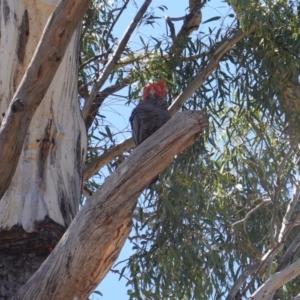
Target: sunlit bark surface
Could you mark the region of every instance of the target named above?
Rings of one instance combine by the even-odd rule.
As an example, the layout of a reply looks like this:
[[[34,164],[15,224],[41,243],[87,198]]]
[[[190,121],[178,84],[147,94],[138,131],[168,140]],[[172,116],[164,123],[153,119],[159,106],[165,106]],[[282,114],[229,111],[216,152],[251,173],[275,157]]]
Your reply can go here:
[[[78,31],[72,39],[65,56],[53,81],[47,93],[32,120],[15,175],[0,204],[0,229],[8,230],[15,225],[21,225],[25,231],[30,232],[35,231],[35,223],[49,218],[55,222],[67,227],[77,212],[81,186],[81,176],[82,162],[85,156],[86,138],[84,126],[78,104],[77,85]],[[1,4],[0,73],[0,103],[1,121],[16,89],[22,78],[31,59],[48,18],[58,1],[51,0],[37,1],[2,0]]]

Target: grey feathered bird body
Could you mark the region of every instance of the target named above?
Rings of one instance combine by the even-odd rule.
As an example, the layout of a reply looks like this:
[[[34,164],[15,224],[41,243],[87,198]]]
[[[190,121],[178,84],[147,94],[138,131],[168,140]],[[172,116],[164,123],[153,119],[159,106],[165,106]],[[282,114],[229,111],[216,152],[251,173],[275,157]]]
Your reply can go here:
[[[146,99],[141,101],[132,112],[130,119],[129,118],[131,125],[133,138],[137,147],[139,145],[168,121],[171,117],[169,111],[167,110],[168,106],[167,102],[163,99]]]
[[[131,124],[133,138],[136,146],[140,145],[144,141],[162,126],[172,117],[167,109],[169,104],[163,99],[153,99],[151,98],[140,101],[138,105],[133,110],[129,120]],[[154,184],[158,180],[158,176],[151,181],[150,185]]]

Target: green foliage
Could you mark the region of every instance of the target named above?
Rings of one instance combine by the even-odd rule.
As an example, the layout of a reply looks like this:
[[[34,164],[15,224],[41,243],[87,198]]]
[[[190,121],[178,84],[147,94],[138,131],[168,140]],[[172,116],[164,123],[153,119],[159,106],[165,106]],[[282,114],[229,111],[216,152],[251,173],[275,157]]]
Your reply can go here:
[[[173,163],[160,178],[162,183],[154,203],[151,196],[142,204],[146,213],[152,212],[151,226],[147,227],[148,219],[143,226],[136,222],[134,238],[137,252],[129,261],[132,272],[132,280],[136,289],[130,297],[144,299],[222,299],[238,276],[243,267],[258,260],[270,242],[269,238],[270,220],[277,218],[274,222],[280,221],[289,201],[291,190],[298,168],[291,158],[297,154],[286,141],[287,137],[281,135],[286,125],[280,118],[276,119],[276,127],[270,126],[272,116],[249,111],[234,104],[223,110],[222,114],[226,115],[223,124],[224,130],[219,130],[217,148],[206,142],[204,147],[202,139],[176,158]],[[281,161],[286,153],[290,153],[286,162]],[[135,296],[138,290],[141,296]],[[279,207],[275,208],[275,202]]]
[[[106,84],[110,87],[125,82],[127,96],[115,94],[118,90],[104,95],[99,92],[104,101],[97,113],[89,132],[89,149],[87,161],[91,161],[116,144],[121,134],[106,117],[104,108],[109,108],[111,99],[120,105],[119,113],[135,99],[139,98],[143,87],[150,81],[164,78],[168,84],[170,102],[185,89],[198,72],[206,66],[216,48],[241,28],[251,33],[223,57],[217,69],[193,95],[186,100],[182,110],[204,110],[209,116],[209,129],[189,148],[175,158],[170,166],[161,174],[159,183],[146,191],[140,199],[136,211],[136,218],[130,239],[134,253],[120,274],[128,279],[130,299],[224,299],[246,266],[258,261],[278,241],[284,218],[299,183],[299,152],[298,147],[300,103],[296,93],[300,68],[299,59],[299,19],[298,8],[294,1],[265,1],[227,1],[234,9],[236,20],[228,29],[233,17],[232,10],[225,19],[219,14],[207,19],[200,32],[177,42],[175,52],[173,40],[166,34],[146,37],[142,34],[138,35],[140,49],[129,43]],[[103,70],[118,40],[115,36],[114,28],[118,20],[122,1],[116,1],[113,6],[95,0],[84,21],[80,61],[79,83],[82,102],[85,90],[89,91],[95,79]],[[285,251],[297,234],[297,230],[293,228],[286,238],[284,247],[276,254],[267,267],[263,267],[254,279],[254,284],[247,289],[247,297],[270,276],[274,273]],[[109,173],[113,172],[129,153],[124,153],[106,165],[106,173],[102,170],[85,185],[93,192]],[[167,9],[164,5],[151,10],[141,21],[139,32],[146,26],[157,28],[159,12]],[[299,279],[295,279],[276,292],[277,299],[289,299],[298,293]],[[300,207],[297,202],[291,215],[292,221]],[[248,286],[246,280],[240,288],[240,293]],[[299,258],[297,253],[293,259]]]
[[[248,5],[244,3],[245,16],[240,19],[242,24],[245,20],[246,16],[253,19],[249,23],[257,29],[246,39],[242,40],[232,52],[232,61],[237,67],[236,71],[238,75],[234,85],[235,89],[245,97],[251,106],[255,105],[259,109],[267,106],[271,109],[274,101],[283,97],[289,97],[286,93],[286,89],[289,84],[295,80],[295,76],[298,76],[300,63],[299,58],[300,42],[299,35],[300,21],[294,1],[266,1],[265,5],[254,3]],[[290,114],[286,106],[284,109],[286,113]],[[269,98],[268,103],[264,100]],[[251,99],[260,100],[258,101],[252,101]]]

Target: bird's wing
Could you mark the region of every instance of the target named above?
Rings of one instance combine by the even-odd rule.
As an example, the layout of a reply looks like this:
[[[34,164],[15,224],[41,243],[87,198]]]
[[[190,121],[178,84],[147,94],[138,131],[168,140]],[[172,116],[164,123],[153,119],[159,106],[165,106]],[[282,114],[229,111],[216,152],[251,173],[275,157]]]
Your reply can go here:
[[[169,113],[166,109],[162,109],[154,100],[142,100],[132,112],[130,119],[132,130],[132,134],[136,145],[140,144],[151,135],[159,128],[168,121],[171,117]]]
[[[139,144],[138,141],[140,126],[140,121],[138,105],[132,112],[129,120],[131,125],[132,133],[133,138],[136,146]]]

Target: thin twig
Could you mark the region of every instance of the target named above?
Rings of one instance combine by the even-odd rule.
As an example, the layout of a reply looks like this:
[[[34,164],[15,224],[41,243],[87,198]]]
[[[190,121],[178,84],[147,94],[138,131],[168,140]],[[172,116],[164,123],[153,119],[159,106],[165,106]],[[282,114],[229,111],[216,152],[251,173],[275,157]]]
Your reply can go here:
[[[281,247],[283,247],[284,244],[289,234],[294,227],[298,225],[298,222],[300,218],[300,213],[298,213],[296,217],[294,222],[288,225],[288,227],[282,239],[274,248],[270,250],[262,257],[260,266],[259,267],[256,271],[251,280],[247,285],[241,294],[241,296],[245,296],[247,294],[246,293],[251,286],[253,286],[254,282],[257,277],[259,273],[266,264],[271,256],[278,251],[280,251]]]
[[[130,282],[130,278],[129,278],[123,274],[120,274],[122,273],[118,270],[110,268],[112,269],[109,270],[113,273],[117,273],[116,274],[120,275],[120,278],[125,278],[126,280]]]
[[[79,70],[82,70],[85,66],[94,61],[97,60],[103,59],[104,57],[111,53],[111,51],[103,53],[102,54],[96,55],[82,63],[79,68]]]
[[[89,96],[86,100],[82,112],[84,120],[87,117],[93,102],[98,92],[104,84],[111,73],[115,65],[119,59],[125,48],[133,32],[136,28],[143,16],[152,1],[153,0],[146,0],[139,10],[132,22],[126,31],[118,46],[113,54],[111,58],[105,67],[102,73],[96,81],[91,91]]]
[[[87,180],[88,179],[94,175],[100,169],[108,163],[115,157],[116,157],[116,153],[121,154],[125,151],[127,151],[134,147],[134,142],[132,138],[128,139],[108,150],[103,154],[90,163],[84,170],[83,173],[83,181]]]
[[[248,212],[244,218],[238,221],[237,221],[231,225],[231,229],[232,231],[233,227],[240,223],[245,223],[252,213],[253,213],[262,206],[266,204],[267,204],[267,202],[271,201],[271,199],[268,199],[264,200]]]
[[[105,43],[104,43],[105,45],[108,44],[108,40],[109,36],[111,33],[117,22],[124,11],[126,9],[129,2],[129,0],[126,0],[125,2],[124,0],[124,4],[122,8],[118,9],[119,10],[120,10],[112,25],[109,30],[107,34]]]
[[[246,281],[249,276],[253,274],[252,273],[256,271],[260,264],[261,263],[257,262],[253,264],[246,267],[238,278],[233,285],[229,292],[227,298],[226,296],[226,300],[231,300],[235,299],[236,296],[238,291],[240,288]]]
[[[106,88],[97,95],[94,100],[92,106],[91,106],[88,114],[85,119],[86,130],[88,131],[91,126],[92,125],[95,118],[100,107],[106,98],[112,94],[120,90],[129,85],[132,80],[131,76],[124,78],[117,83]]]
[[[221,44],[214,52],[211,56],[210,60],[205,68],[200,70],[198,74],[182,93],[176,98],[172,104],[169,109],[172,116],[182,107],[185,102],[204,82],[212,72],[216,69],[221,58],[238,42],[247,36],[250,32],[244,32],[240,29],[236,34],[221,43]],[[255,30],[253,28],[251,31]]]

